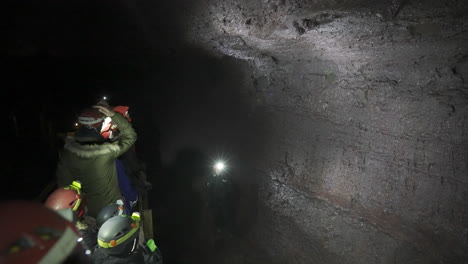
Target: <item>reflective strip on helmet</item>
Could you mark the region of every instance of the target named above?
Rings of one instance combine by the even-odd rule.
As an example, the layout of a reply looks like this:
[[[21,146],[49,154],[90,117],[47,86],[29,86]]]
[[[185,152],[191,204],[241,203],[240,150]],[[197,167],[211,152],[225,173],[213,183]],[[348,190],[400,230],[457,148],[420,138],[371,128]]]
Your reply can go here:
[[[81,182],[77,181],[73,181],[71,185],[72,186],[73,186],[79,189],[80,191],[82,187],[81,185]]]
[[[97,241],[100,247],[101,246],[103,248],[110,248],[115,247],[121,244],[131,237],[139,228],[139,221],[135,221],[137,222],[132,223],[133,228],[130,232],[120,238],[116,240],[111,240],[110,242],[106,242],[102,240],[98,237],[98,239]],[[134,223],[135,225],[134,227],[133,225]]]
[[[81,195],[79,199],[77,199],[77,201],[72,209],[73,211],[77,211],[81,204],[81,199],[82,201],[81,197]]]
[[[99,123],[103,121],[105,119],[103,118],[86,117],[79,117],[78,120],[79,123],[82,124],[87,125],[91,125]]]
[[[133,212],[131,218],[135,220],[135,221],[139,221],[141,220],[141,216],[139,212]]]
[[[73,211],[77,211],[80,206],[82,198],[81,200],[81,196],[82,195],[81,188],[81,183],[76,181],[73,181],[72,184],[64,188],[64,189],[68,190],[71,189],[77,192],[79,197],[76,202],[73,208],[72,209]]]

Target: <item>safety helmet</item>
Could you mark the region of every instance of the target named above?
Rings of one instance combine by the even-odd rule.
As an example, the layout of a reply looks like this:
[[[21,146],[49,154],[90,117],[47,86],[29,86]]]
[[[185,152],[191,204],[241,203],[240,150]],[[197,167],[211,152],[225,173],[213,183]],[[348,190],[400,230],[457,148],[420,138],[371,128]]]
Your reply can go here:
[[[0,218],[0,231],[1,235],[0,244],[0,263],[19,264],[45,263],[49,264],[68,263],[88,263],[84,260],[86,256],[80,245],[79,233],[72,222],[68,221],[39,202],[31,201],[14,200],[0,202],[0,211],[7,214]]]
[[[124,215],[119,215],[112,217],[102,224],[98,233],[98,244],[104,254],[119,257],[123,257],[128,255],[136,249],[140,225],[140,215],[138,212],[134,212],[132,216]]]
[[[98,128],[100,129],[105,118],[105,116],[96,108],[89,107],[82,110],[79,115],[77,120],[80,126],[85,126],[91,128]]]
[[[67,208],[71,208],[75,213],[78,220],[83,217],[86,212],[87,206],[87,200],[86,195],[82,192],[81,187],[81,183],[78,181],[73,181],[69,186],[65,187],[58,188],[52,193],[49,196],[45,202],[46,207],[56,211]]]
[[[121,114],[130,122],[131,122],[131,120],[129,112],[129,106],[117,106],[113,108],[113,111],[117,112]]]
[[[122,200],[117,200],[116,203],[110,204],[101,209],[96,218],[96,223],[97,227],[101,227],[103,223],[109,219],[114,216],[121,215],[123,215],[124,209],[124,204]]]
[[[74,136],[75,140],[81,144],[91,144],[100,143],[104,142],[105,138],[100,133],[103,122],[105,120],[105,116],[96,108],[90,107],[82,110],[79,115],[77,120],[78,126],[77,130],[75,131]]]

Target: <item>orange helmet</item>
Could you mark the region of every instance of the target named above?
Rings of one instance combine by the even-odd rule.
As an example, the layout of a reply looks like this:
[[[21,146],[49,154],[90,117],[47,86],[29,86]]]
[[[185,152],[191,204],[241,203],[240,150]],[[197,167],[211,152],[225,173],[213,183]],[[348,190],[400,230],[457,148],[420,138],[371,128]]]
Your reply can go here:
[[[129,111],[129,106],[117,106],[113,108],[113,111],[118,112],[121,114],[125,117],[126,117],[129,122],[131,122],[130,113],[129,115],[128,109]]]
[[[51,194],[49,196],[45,202],[46,207],[56,211],[68,208],[72,209],[78,219],[82,217],[85,213],[87,208],[87,200],[86,195],[82,192],[81,187],[81,183],[78,181],[73,181],[71,185],[64,187],[58,188]]]
[[[78,122],[81,126],[85,126],[91,128],[100,128],[105,118],[105,117],[98,109],[94,108],[87,108],[83,109],[78,117]]]
[[[0,202],[0,211],[8,214],[0,218],[0,228],[1,232],[0,247],[0,263],[19,264],[46,263],[51,263],[55,264],[64,263],[72,259],[75,261],[78,254],[80,254],[79,258],[86,255],[81,253],[83,249],[79,243],[79,234],[73,223],[68,221],[55,212],[38,202],[16,200],[18,201],[6,201]]]

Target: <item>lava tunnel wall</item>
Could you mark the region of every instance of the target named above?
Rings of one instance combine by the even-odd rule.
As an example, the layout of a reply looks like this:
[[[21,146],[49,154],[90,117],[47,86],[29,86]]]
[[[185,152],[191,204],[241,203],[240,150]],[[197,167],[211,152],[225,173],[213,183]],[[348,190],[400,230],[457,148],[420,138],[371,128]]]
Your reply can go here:
[[[467,5],[461,1],[434,4],[430,1],[382,1],[378,2],[322,1],[207,1],[178,6],[180,37],[184,42],[207,52],[211,60],[194,60],[190,71],[180,68],[186,83],[198,83],[196,92],[188,84],[172,102],[180,102],[180,107],[162,109],[172,118],[162,122],[162,157],[170,161],[179,148],[189,145],[210,154],[215,143],[226,142],[230,152],[238,153],[246,169],[240,182],[245,195],[251,200],[238,206],[251,211],[238,217],[249,228],[245,240],[249,246],[234,253],[229,263],[242,263],[240,255],[254,263],[458,263],[467,259],[468,245],[467,212],[468,112],[468,64]],[[213,65],[208,72],[194,72],[198,63]],[[183,111],[198,103],[200,95],[206,103],[196,111]],[[209,84],[202,80],[204,76],[213,76]]]

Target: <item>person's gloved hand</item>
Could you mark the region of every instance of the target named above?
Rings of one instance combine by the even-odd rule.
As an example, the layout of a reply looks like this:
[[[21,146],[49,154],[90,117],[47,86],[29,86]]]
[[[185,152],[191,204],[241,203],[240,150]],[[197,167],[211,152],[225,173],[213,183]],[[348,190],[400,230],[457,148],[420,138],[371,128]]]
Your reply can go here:
[[[105,106],[101,105],[97,105],[93,106],[93,107],[98,109],[100,112],[108,117],[113,117],[115,114],[115,112],[111,109]]]
[[[154,242],[153,238],[148,240],[146,241],[146,245],[142,245],[141,249],[142,249],[143,255],[145,262],[143,263],[152,264],[162,264],[163,262],[163,257],[161,252]]]

